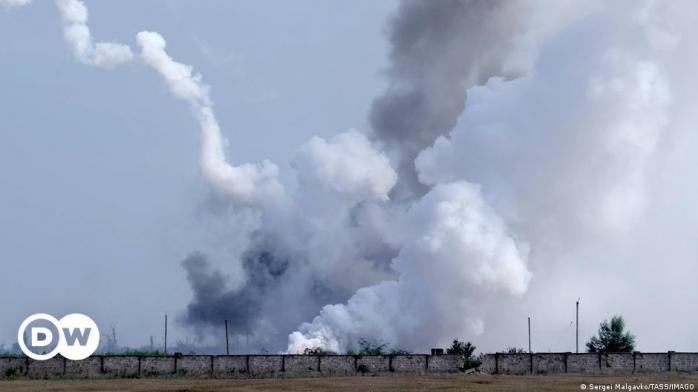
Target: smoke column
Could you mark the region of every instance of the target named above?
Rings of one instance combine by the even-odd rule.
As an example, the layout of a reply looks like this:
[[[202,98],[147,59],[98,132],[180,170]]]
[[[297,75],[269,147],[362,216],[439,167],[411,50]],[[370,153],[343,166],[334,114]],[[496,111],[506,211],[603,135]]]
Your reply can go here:
[[[213,104],[209,96],[209,87],[203,83],[199,74],[193,74],[191,67],[174,61],[165,51],[166,42],[158,33],[144,31],[137,34],[137,40],[142,50],[142,58],[145,63],[155,69],[164,79],[174,95],[187,101],[196,115],[201,127],[201,158],[200,165],[204,176],[210,183],[230,197],[237,204],[248,204],[261,199],[273,198],[283,191],[277,180],[278,167],[269,161],[264,161],[261,165],[245,164],[236,167],[227,163],[223,149],[223,138],[213,110]]]
[[[56,3],[60,11],[63,20],[64,28],[64,36],[74,55],[79,61],[85,64],[107,69],[113,68],[121,64],[129,62],[133,59],[133,54],[131,50],[128,46],[122,44],[111,42],[100,42],[94,43],[89,27],[87,26],[88,16],[88,11],[84,3],[78,0],[57,0]]]
[[[246,204],[261,200],[271,200],[283,191],[276,179],[278,172],[277,166],[266,160],[261,165],[245,164],[236,167],[228,164],[223,149],[224,140],[213,110],[213,104],[209,95],[209,87],[202,82],[201,76],[192,72],[192,67],[174,61],[165,51],[166,41],[157,32],[144,32],[137,33],[137,41],[142,50],[141,60],[161,74],[174,96],[187,100],[200,123],[201,131],[201,156],[200,165],[204,178],[219,191],[232,199],[235,203]],[[94,42],[87,24],[88,18],[88,11],[84,3],[78,0],[57,0],[56,4],[61,14],[64,25],[64,36],[75,57],[82,63],[106,69],[110,69],[133,60],[134,56],[129,46],[112,42]]]
[[[300,353],[305,349],[319,347],[340,353],[357,345],[359,338],[368,337],[400,347],[426,347],[434,343],[434,337],[449,336],[455,332],[471,335],[482,333],[483,323],[477,316],[478,305],[490,295],[500,292],[517,295],[525,293],[531,275],[526,266],[527,247],[513,239],[501,220],[483,201],[478,187],[465,181],[436,186],[398,220],[393,230],[402,244],[400,254],[391,264],[400,277],[395,281],[384,281],[377,285],[360,289],[345,305],[326,305],[312,323],[303,324],[298,332],[292,333],[289,338],[289,353]]]
[[[391,48],[390,55],[391,64],[387,72],[389,84],[385,93],[374,101],[369,117],[376,137],[398,156],[400,181],[395,193],[398,198],[420,197],[428,188],[418,182],[413,162],[419,151],[432,145],[437,137],[448,134],[454,127],[465,106],[467,88],[484,83],[492,76],[513,78],[522,74],[526,66],[514,57],[516,40],[523,31],[522,19],[516,15],[525,12],[519,1],[462,1],[458,0],[430,1],[403,1],[389,26],[388,35]]]
[[[684,85],[697,82],[689,68],[678,64],[696,64],[695,50],[686,45],[696,37],[691,3],[668,5],[649,2],[587,7],[568,4],[579,12],[572,20],[563,10],[532,7],[512,18],[534,26],[540,19],[562,20],[525,36],[537,41],[522,58],[533,59],[529,72],[515,79],[504,71],[467,89],[468,102],[462,114],[455,113],[439,132],[425,134],[412,130],[405,135],[407,152],[413,137],[422,137],[414,168],[424,196],[411,205],[404,216],[396,217],[393,238],[404,238],[390,267],[398,271],[398,279],[361,289],[345,303],[325,306],[318,316],[289,335],[289,352],[300,352],[309,346],[341,351],[356,346],[356,339],[370,337],[397,347],[422,349],[447,344],[449,337],[469,337],[496,351],[513,342],[512,318],[523,320],[530,310],[547,320],[541,327],[547,345],[553,349],[564,350],[565,318],[564,302],[550,298],[551,292],[568,299],[570,305],[579,294],[590,302],[594,322],[622,309],[653,335],[643,304],[637,304],[638,287],[621,279],[651,285],[653,280],[687,282],[682,273],[696,270],[690,258],[697,250],[680,245],[691,242],[684,230],[689,221],[670,211],[677,195],[696,195],[695,187],[681,182],[678,165],[692,161],[681,146],[695,139],[689,125],[696,119],[685,103],[693,101]],[[416,108],[408,105],[394,112],[406,120],[397,129],[409,129]],[[675,273],[660,268],[668,253],[672,256]],[[487,50],[472,44],[459,49],[467,54],[472,46],[487,59]],[[695,212],[693,205],[681,196],[683,205]],[[524,295],[517,300],[494,294]],[[401,145],[401,138],[395,136],[393,144]],[[662,319],[672,319],[668,309]],[[415,38],[419,45],[427,41]]]
[[[516,335],[510,318],[536,311],[546,337],[565,337],[564,301],[584,297],[590,317],[600,319],[621,308],[647,332],[652,332],[644,303],[657,303],[655,317],[690,336],[691,327],[674,316],[683,310],[672,295],[636,289],[662,282],[687,296],[696,295],[690,278],[698,272],[693,257],[698,251],[694,241],[698,176],[695,172],[695,68],[698,62],[692,43],[698,38],[695,7],[693,2],[639,3],[444,1],[402,1],[388,28],[391,64],[387,72],[388,90],[375,100],[369,116],[373,129],[365,134],[352,129],[328,139],[314,137],[300,147],[291,163],[293,184],[282,188],[278,167],[269,162],[233,166],[226,160],[223,139],[207,86],[190,66],[176,62],[165,52],[166,42],[157,32],[138,32],[139,56],[120,43],[92,42],[85,5],[78,0],[59,0],[67,42],[78,61],[107,69],[137,59],[158,72],[174,96],[186,100],[199,122],[201,134],[200,164],[203,177],[239,213],[249,213],[256,219],[245,235],[247,248],[220,263],[197,251],[181,261],[194,296],[179,319],[202,335],[229,318],[237,340],[249,335],[252,349],[297,352],[316,347],[340,352],[355,347],[360,338],[375,339],[400,349],[419,350],[446,344],[455,337],[481,342],[487,350],[503,349],[503,340]],[[231,276],[221,264],[237,265],[243,276]],[[27,2],[4,0],[0,5],[7,7]],[[547,347],[562,351],[567,346],[553,342]]]

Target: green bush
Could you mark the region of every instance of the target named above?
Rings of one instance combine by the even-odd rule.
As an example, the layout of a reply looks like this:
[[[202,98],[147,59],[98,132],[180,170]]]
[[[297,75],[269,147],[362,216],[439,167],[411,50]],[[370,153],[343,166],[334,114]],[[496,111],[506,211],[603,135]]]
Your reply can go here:
[[[624,319],[618,315],[612,317],[611,321],[605,320],[600,325],[598,335],[591,338],[587,344],[587,351],[591,353],[602,352],[631,352],[634,350],[636,337],[629,332],[624,332],[625,326]]]
[[[359,340],[360,351],[359,349],[358,355],[386,355],[386,350],[387,344],[378,342],[373,340],[363,339],[363,338]]]
[[[481,363],[481,359],[473,355],[476,348],[471,342],[464,342],[454,339],[452,345],[446,350],[447,354],[451,354],[462,355],[464,359],[464,368],[469,369],[478,367]]]

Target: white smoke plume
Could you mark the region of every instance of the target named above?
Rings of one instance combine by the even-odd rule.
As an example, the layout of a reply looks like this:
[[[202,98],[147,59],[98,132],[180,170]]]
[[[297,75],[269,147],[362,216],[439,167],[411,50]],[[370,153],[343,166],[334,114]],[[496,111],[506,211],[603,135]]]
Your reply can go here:
[[[435,337],[442,337],[440,343],[445,343],[454,331],[474,335],[482,332],[482,320],[478,318],[479,308],[484,300],[500,291],[519,296],[526,291],[531,275],[526,266],[527,246],[514,240],[501,220],[481,198],[479,187],[466,182],[456,182],[437,186],[410,209],[406,215],[397,220],[392,230],[399,239],[401,247],[400,255],[393,261],[393,268],[398,272],[398,279],[359,289],[346,305],[326,305],[312,323],[304,324],[289,337],[289,353],[302,353],[305,348],[322,347],[339,353],[356,346],[358,339],[368,337],[400,347],[426,347],[435,343]]]
[[[586,299],[590,327],[613,312],[621,312],[647,330],[658,316],[649,314],[638,300],[655,301],[633,289],[668,273],[662,272],[663,248],[681,266],[671,279],[690,284],[684,272],[696,270],[685,259],[696,252],[694,245],[685,253],[665,249],[692,242],[689,234],[673,225],[690,225],[686,219],[671,213],[672,224],[665,223],[677,195],[697,194],[695,188],[679,180],[687,151],[678,147],[696,140],[690,128],[696,117],[684,104],[692,100],[685,86],[697,82],[687,63],[696,65],[695,51],[688,44],[696,39],[694,4],[646,3],[594,6],[582,17],[557,27],[553,34],[537,35],[537,53],[529,74],[511,81],[505,73],[468,90],[468,101],[452,134],[438,136],[434,146],[423,149],[414,162],[420,183],[435,187],[407,211],[408,217],[435,197],[431,195],[464,179],[481,185],[482,196],[508,225],[511,238],[522,238],[531,250],[526,266],[526,245],[508,246],[519,251],[510,263],[497,263],[509,272],[481,286],[459,274],[478,280],[477,262],[485,255],[498,254],[481,245],[482,253],[461,254],[467,247],[452,246],[444,254],[458,256],[459,263],[443,262],[445,258],[414,250],[421,240],[429,244],[449,244],[430,232],[430,223],[402,224],[396,232],[409,232],[411,227],[425,228],[400,248],[391,266],[400,273],[397,280],[361,289],[345,304],[327,305],[312,322],[304,324],[289,336],[289,352],[301,352],[310,346],[339,350],[355,347],[356,339],[370,337],[395,345],[421,349],[448,343],[448,337],[468,336],[491,350],[517,344],[510,324],[513,317],[521,321],[532,312],[543,324],[538,327],[548,349],[565,350],[564,335],[574,336],[565,319],[565,310],[579,295]],[[523,291],[529,270],[533,272],[532,290],[516,301],[484,294],[505,282],[517,282]],[[494,236],[482,235],[483,230],[463,230],[463,236],[479,244],[490,244]],[[403,269],[427,263],[430,269],[412,275]],[[455,214],[435,215],[434,222],[456,221]],[[448,273],[430,281],[430,273],[443,267]],[[663,320],[671,320],[671,310],[657,310]],[[692,217],[696,208],[681,197]],[[690,327],[671,324],[689,334]],[[464,222],[477,222],[471,213]],[[527,19],[536,12],[519,15]],[[553,11],[547,17],[559,19]]]
[[[526,244],[512,238],[503,222],[481,197],[478,186],[463,181],[437,187],[412,207],[391,203],[389,194],[399,179],[388,158],[361,133],[351,130],[326,141],[316,136],[301,147],[291,166],[297,171],[298,187],[288,196],[278,181],[278,168],[270,162],[232,166],[226,160],[220,127],[215,116],[208,86],[190,66],[174,61],[166,51],[166,40],[156,32],[139,32],[136,38],[141,50],[140,59],[162,76],[173,95],[187,101],[201,124],[201,173],[212,186],[239,207],[251,207],[261,212],[261,221],[242,260],[245,277],[242,287],[228,287],[222,273],[212,267],[203,255],[194,254],[182,262],[196,295],[182,319],[195,327],[217,324],[222,317],[230,319],[234,330],[252,334],[255,344],[280,347],[289,331],[328,304],[350,301],[348,305],[326,306],[312,324],[305,324],[300,331],[313,336],[309,340],[299,333],[292,334],[291,350],[300,350],[312,343],[343,351],[363,335],[381,337],[394,344],[417,348],[432,343],[425,331],[437,328],[449,335],[454,331],[476,333],[483,329],[476,301],[484,294],[501,292],[518,295],[524,293],[531,275],[526,266]],[[125,45],[100,43],[93,45],[87,24],[87,8],[78,0],[58,0],[66,27],[66,37],[77,58],[84,63],[109,68],[132,59],[131,50]],[[479,20],[478,15],[498,20],[511,13],[479,2],[467,8],[456,2],[445,11],[440,5],[422,7],[409,2],[402,6],[402,28],[410,30],[410,24],[431,23],[421,14],[433,12],[449,18],[465,12],[468,19]],[[468,284],[445,282],[420,301],[417,314],[402,316],[394,312],[416,297],[422,284],[431,285],[450,277],[462,276]],[[456,86],[449,95],[463,94],[469,82],[454,80],[462,78],[480,83],[488,77],[475,75],[473,69],[433,82],[442,86],[452,77]],[[461,329],[463,317],[447,318],[447,308],[438,304],[452,296],[464,297],[457,309],[469,313],[466,330]],[[458,108],[447,116],[436,111],[427,115],[431,120],[448,123],[437,135],[451,128]],[[344,312],[355,330],[351,332],[333,315]],[[467,58],[467,62],[492,64],[493,69],[500,69],[499,61]],[[443,102],[437,90],[428,103],[434,110]],[[407,322],[412,327],[391,329],[385,326]],[[449,45],[429,51],[426,55],[451,50]],[[392,35],[394,40],[402,39],[404,32]],[[411,147],[411,132],[403,144]],[[413,92],[423,91],[427,86],[420,85]],[[499,27],[486,34],[498,35]],[[362,319],[373,320],[363,326]],[[388,144],[393,139],[381,137]]]
[[[388,159],[384,155],[374,151],[369,142],[364,135],[354,130],[336,136],[328,142],[318,137],[314,137],[301,147],[300,152],[293,165],[305,187],[309,186],[314,183],[327,187],[333,191],[358,200],[368,200],[373,199],[388,200],[388,194],[397,181],[397,176],[392,168]]]
[[[204,176],[216,189],[230,197],[237,204],[247,204],[261,200],[272,201],[284,191],[276,180],[279,168],[268,160],[259,165],[245,164],[236,167],[228,164],[223,150],[224,140],[213,110],[213,103],[209,96],[209,87],[203,83],[200,75],[194,74],[190,66],[176,62],[165,51],[166,41],[156,32],[140,32],[137,36],[137,40],[142,49],[141,59],[146,64],[154,68],[165,80],[174,95],[187,101],[196,115],[201,127],[201,153],[200,166]],[[100,42],[94,43],[88,25],[88,10],[84,3],[78,0],[56,0],[64,23],[64,35],[75,57],[82,63],[108,69],[133,60],[134,56],[129,46],[112,42]]]
[[[201,167],[204,177],[217,188],[232,198],[238,204],[249,204],[262,199],[274,198],[280,195],[283,189],[276,179],[279,168],[268,160],[259,165],[245,164],[238,166],[233,166],[227,163],[223,147],[224,143],[219,125],[214,114],[212,102],[209,95],[209,87],[203,83],[200,74],[194,74],[190,66],[176,62],[165,52],[166,42],[162,36],[157,33],[144,31],[137,34],[137,40],[142,50],[142,58],[145,63],[155,69],[165,80],[172,93],[188,102],[199,120],[201,128]]]
[[[121,64],[129,62],[134,58],[131,48],[126,45],[113,42],[94,42],[89,28],[87,24],[88,18],[88,12],[87,8],[83,2],[78,0],[57,0],[56,3],[63,19],[64,31],[64,36],[77,60],[85,64],[96,66],[101,68],[110,69]]]
[[[503,340],[516,335],[510,319],[532,314],[548,321],[539,331],[549,337],[567,336],[564,308],[580,295],[588,302],[591,325],[621,308],[637,332],[650,323],[643,302],[657,301],[651,294],[628,290],[638,285],[681,283],[685,296],[695,295],[691,279],[698,271],[691,259],[698,251],[694,241],[698,176],[695,172],[695,70],[698,60],[693,44],[698,36],[694,2],[620,2],[614,3],[444,0],[438,1],[402,1],[388,29],[391,50],[387,92],[375,100],[369,116],[374,129],[366,134],[352,130],[328,139],[314,138],[302,145],[291,163],[290,187],[281,187],[279,169],[272,163],[231,165],[225,157],[225,145],[208,87],[192,68],[169,57],[163,37],[153,32],[138,32],[139,58],[162,76],[173,95],[188,102],[201,125],[201,173],[217,193],[227,197],[238,210],[253,211],[257,218],[244,253],[229,256],[244,276],[232,278],[199,252],[182,261],[194,295],[181,319],[202,333],[229,318],[236,340],[248,335],[254,351],[263,348],[294,353],[315,347],[336,351],[351,350],[362,337],[410,350],[426,350],[456,337],[476,341],[490,351],[517,343]],[[59,0],[68,42],[79,61],[106,68],[130,61],[134,56],[126,45],[92,42],[84,4],[76,0]],[[663,303],[652,316],[689,336],[692,328],[677,322],[681,304]],[[677,260],[682,268],[667,269],[664,260]],[[552,342],[546,348],[569,351],[569,346]]]

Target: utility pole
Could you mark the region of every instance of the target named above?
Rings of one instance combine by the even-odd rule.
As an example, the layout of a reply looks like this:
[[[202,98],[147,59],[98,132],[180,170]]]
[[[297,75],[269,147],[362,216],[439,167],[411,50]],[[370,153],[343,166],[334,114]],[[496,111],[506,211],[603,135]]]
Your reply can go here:
[[[532,353],[531,346],[531,320],[529,316],[528,319],[528,349],[529,353]]]
[[[576,347],[576,352],[578,355],[579,351],[579,307],[580,299],[579,297],[576,303],[576,341],[575,339]]]
[[[168,321],[168,317],[166,313],[165,316],[165,320],[164,339],[164,353],[167,354],[167,335]]]
[[[249,344],[250,324],[250,310],[249,308],[250,300],[249,298],[246,302],[246,310],[245,308],[246,316],[246,345],[245,349],[247,354],[251,353],[250,352]]]
[[[228,321],[226,318],[225,323],[225,332],[226,350],[226,355],[230,355],[229,348],[229,342],[228,325]]]

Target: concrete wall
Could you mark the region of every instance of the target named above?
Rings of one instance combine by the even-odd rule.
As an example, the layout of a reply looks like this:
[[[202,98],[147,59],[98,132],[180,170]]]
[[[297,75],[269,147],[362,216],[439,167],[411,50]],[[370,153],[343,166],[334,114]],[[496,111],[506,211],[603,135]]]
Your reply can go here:
[[[670,367],[672,371],[676,371],[698,373],[698,353],[682,353],[672,352],[670,360]]]
[[[415,374],[460,372],[464,370],[462,357],[455,355],[415,355],[348,356],[344,355],[239,355],[221,356],[195,355],[156,357],[118,356],[94,356],[82,361],[73,361],[58,357],[45,361],[36,361],[22,357],[0,357],[0,379],[23,377],[39,379],[64,378],[125,378],[148,377],[228,378],[308,377],[389,374]],[[562,353],[487,354],[483,356],[480,371],[491,374],[511,374],[515,375],[575,373],[580,374],[621,374],[665,372],[669,371],[698,373],[698,353],[639,353],[582,354]]]
[[[530,374],[531,366],[531,354],[509,354],[500,356],[498,360],[498,374],[506,374],[519,375]]]
[[[674,352],[660,353],[585,353],[581,354],[563,353],[506,354],[502,353],[483,355],[480,371],[490,374],[511,374],[515,375],[536,374],[558,374],[563,373],[586,374],[617,374],[654,373],[672,371],[698,373],[698,353],[678,353]]]
[[[411,373],[422,374],[428,372],[445,373],[462,371],[463,361],[461,357],[456,355],[393,355],[365,356],[330,355],[241,355],[219,356],[202,355],[150,356],[116,356],[94,356],[82,361],[71,361],[58,356],[46,361],[36,361],[26,358],[0,357],[0,379],[23,377],[39,379],[62,378],[131,378],[142,377],[235,378],[303,377],[369,375],[387,373]]]
[[[584,354],[573,354],[569,353],[567,357],[567,372],[571,373],[588,374],[601,374],[600,359],[600,355],[592,353]]]
[[[248,363],[247,356],[241,355],[236,355],[232,356],[213,356],[213,378],[241,378],[248,377]]]
[[[213,356],[197,355],[192,355],[190,356],[185,356],[177,357],[175,375],[178,377],[205,378],[209,378],[212,376],[214,367],[213,364]]]
[[[27,369],[28,359],[24,358],[0,357],[0,379],[6,378],[11,378],[21,376],[27,374]]]
[[[358,358],[353,356],[335,355],[330,356],[321,356],[321,374],[327,376],[351,376],[357,374],[357,366]]]
[[[142,358],[129,356],[106,356],[100,357],[102,360],[102,374],[104,377],[115,378],[132,378],[136,377],[140,374]]]
[[[666,372],[669,368],[669,360],[668,353],[637,353],[636,356],[635,371],[639,373],[645,373]]]
[[[568,354],[562,353],[545,354],[537,353],[532,355],[533,363],[532,361],[533,366],[532,371],[533,374],[566,373],[566,355]]]
[[[464,361],[462,357],[458,355],[441,355],[431,356],[427,355],[426,358],[428,365],[427,371],[431,373],[451,373],[463,371]]]
[[[402,355],[391,357],[390,370],[397,373],[404,373],[419,374],[426,373],[428,370],[427,355]],[[462,367],[462,360],[458,358],[458,359]],[[432,365],[439,365],[435,362],[432,362]]]

